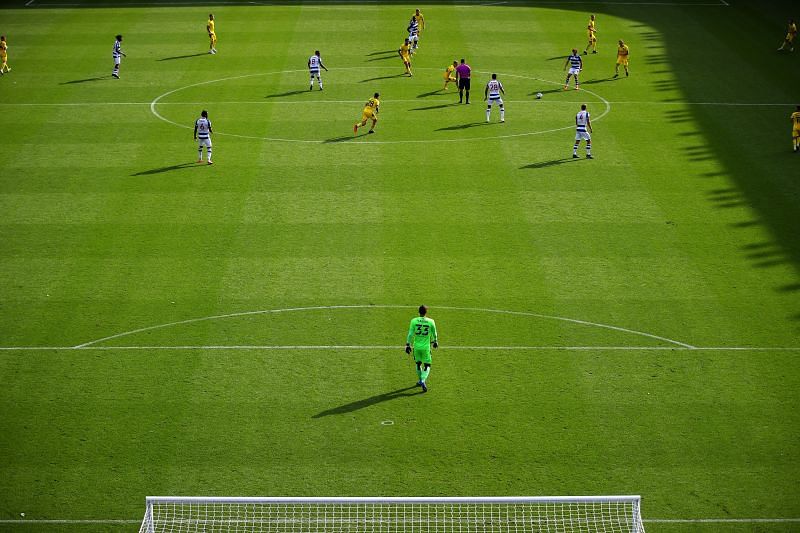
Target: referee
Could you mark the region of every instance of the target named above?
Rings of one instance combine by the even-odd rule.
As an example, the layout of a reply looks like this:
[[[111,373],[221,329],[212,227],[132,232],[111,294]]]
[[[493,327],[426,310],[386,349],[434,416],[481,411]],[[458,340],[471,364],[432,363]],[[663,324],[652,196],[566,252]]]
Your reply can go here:
[[[458,82],[459,94],[459,103],[464,103],[463,97],[464,95],[464,91],[466,91],[466,104],[469,104],[471,68],[466,62],[464,58],[462,58],[459,65],[456,68],[456,77]]]

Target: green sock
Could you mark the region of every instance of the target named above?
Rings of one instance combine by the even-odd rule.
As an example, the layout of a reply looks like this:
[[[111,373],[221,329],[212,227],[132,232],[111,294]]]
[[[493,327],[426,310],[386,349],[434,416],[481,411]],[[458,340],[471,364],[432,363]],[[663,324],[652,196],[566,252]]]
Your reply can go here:
[[[418,378],[421,382],[423,378],[422,377],[423,371],[422,371],[420,366],[418,366],[417,365],[416,370],[418,377]]]
[[[426,369],[421,371],[420,376],[421,381],[426,381],[430,373],[430,367],[429,367]]]

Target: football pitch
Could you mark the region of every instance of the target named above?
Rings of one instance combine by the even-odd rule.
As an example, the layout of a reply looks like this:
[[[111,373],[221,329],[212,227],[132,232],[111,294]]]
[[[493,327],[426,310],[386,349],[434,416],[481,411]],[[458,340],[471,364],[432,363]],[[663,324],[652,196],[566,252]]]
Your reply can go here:
[[[800,532],[800,154],[792,153],[790,115],[800,103],[800,51],[778,53],[788,18],[800,18],[797,3],[707,0],[575,2],[200,2],[21,0],[0,7],[0,34],[7,36],[10,71],[0,84],[0,531],[136,531],[147,495],[258,496],[475,496],[640,494],[648,533]],[[427,393],[418,388],[412,359],[404,353],[408,323],[425,303],[440,332]],[[586,47],[586,21],[597,16],[598,54],[582,55],[581,90],[563,90],[567,54]],[[397,53],[415,7],[424,13],[425,25],[409,78]],[[454,83],[443,91],[443,69],[463,57],[472,68],[470,104],[460,104]],[[202,109],[212,121],[214,165],[198,164],[193,129]],[[582,142],[574,159],[575,117],[584,103],[592,116],[592,160]],[[483,89],[494,72],[504,87],[505,123],[495,105],[487,124]],[[381,102],[375,134],[352,130],[367,100],[377,91]],[[321,50],[324,90],[309,90],[307,59]],[[613,77],[619,39],[630,47],[630,76]],[[208,54],[207,14],[215,14],[218,54]],[[120,79],[111,78],[116,34],[123,34]]]

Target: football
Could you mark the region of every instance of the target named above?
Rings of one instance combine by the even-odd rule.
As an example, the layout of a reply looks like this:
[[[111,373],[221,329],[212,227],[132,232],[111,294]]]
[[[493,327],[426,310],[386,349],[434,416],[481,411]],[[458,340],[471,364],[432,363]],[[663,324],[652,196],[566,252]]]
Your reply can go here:
[[[536,99],[541,99],[543,96],[544,95],[540,92],[537,92],[536,95]]]

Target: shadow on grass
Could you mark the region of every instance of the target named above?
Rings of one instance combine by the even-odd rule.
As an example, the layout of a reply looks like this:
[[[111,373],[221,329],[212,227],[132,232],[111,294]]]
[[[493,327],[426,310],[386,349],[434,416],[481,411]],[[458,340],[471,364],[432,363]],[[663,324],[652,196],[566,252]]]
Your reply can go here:
[[[197,163],[193,162],[186,162],[186,163],[151,169],[131,174],[131,176],[136,176],[151,175],[178,170],[185,168],[199,168],[203,166],[208,166],[205,164],[201,165]]]
[[[435,105],[423,107],[413,108],[409,109],[412,111],[422,111],[440,109],[459,105],[456,101],[455,103],[451,103]]]
[[[435,95],[439,94],[444,91],[441,87],[440,89],[419,94],[416,98],[424,98]]]
[[[292,91],[288,91],[283,93],[279,93],[267,95],[266,94],[265,98],[277,98],[286,97],[310,92],[312,91],[306,90],[294,90]]]
[[[76,84],[95,81],[103,80],[107,79],[111,79],[110,76],[104,76],[102,77],[97,77],[82,79],[68,81],[60,83],[60,85],[72,84]]]
[[[390,75],[371,78],[365,79],[360,81],[359,83],[363,83],[373,81],[388,79],[404,77],[406,77],[406,73],[399,73],[401,74]]]
[[[366,60],[368,62],[380,61],[385,60],[395,59],[399,59],[399,56],[395,55],[391,55],[371,58]]]
[[[581,159],[571,157],[567,158],[564,158],[545,161],[529,164],[518,168],[522,169],[538,169],[556,166],[580,160]]]
[[[157,61],[165,61],[195,57],[207,55],[209,54],[206,52],[203,53],[199,53],[191,54],[176,56],[162,58]]]
[[[387,54],[396,54],[398,50],[391,49],[393,50],[377,51],[366,54],[368,56],[373,56]]]
[[[323,411],[312,416],[312,418],[321,418],[327,416],[344,414],[363,409],[379,403],[405,397],[412,397],[424,393],[421,389],[414,392],[408,392],[417,389],[417,385],[411,386],[380,394],[346,404]]]
[[[491,124],[484,121],[480,122],[475,122],[457,125],[439,128],[435,131],[454,131],[466,129],[474,127],[486,125]]]

